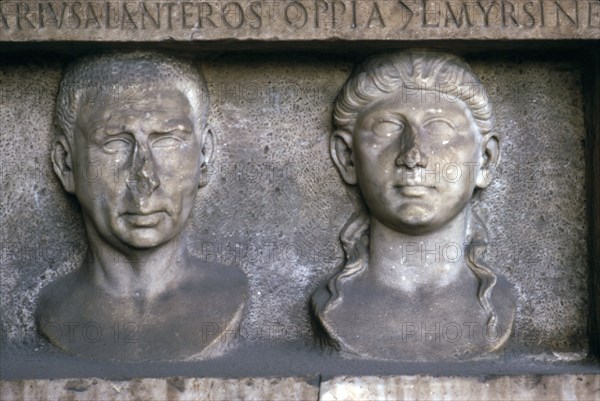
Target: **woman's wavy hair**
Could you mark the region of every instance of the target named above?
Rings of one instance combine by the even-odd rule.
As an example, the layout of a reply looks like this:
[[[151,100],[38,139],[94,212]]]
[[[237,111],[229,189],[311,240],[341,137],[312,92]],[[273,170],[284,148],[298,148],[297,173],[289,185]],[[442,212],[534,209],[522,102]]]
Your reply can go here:
[[[366,106],[387,94],[400,90],[411,91],[439,91],[447,99],[460,100],[467,105],[481,134],[485,136],[491,133],[493,124],[492,108],[482,84],[467,64],[459,58],[450,54],[425,51],[405,51],[373,57],[357,68],[346,83],[336,100],[333,113],[334,128],[352,133],[357,116]],[[357,186],[345,186],[355,207],[355,211],[341,231],[340,238],[346,257],[341,269],[328,283],[330,298],[322,308],[321,314],[336,306],[340,301],[344,284],[365,272],[368,266],[370,219],[365,203]],[[491,302],[491,294],[498,278],[483,260],[487,246],[488,236],[484,225],[475,213],[471,213],[467,233],[465,255],[468,266],[479,281],[478,299],[481,306],[489,316],[487,329],[496,329],[497,317]],[[318,306],[314,305],[319,316]]]

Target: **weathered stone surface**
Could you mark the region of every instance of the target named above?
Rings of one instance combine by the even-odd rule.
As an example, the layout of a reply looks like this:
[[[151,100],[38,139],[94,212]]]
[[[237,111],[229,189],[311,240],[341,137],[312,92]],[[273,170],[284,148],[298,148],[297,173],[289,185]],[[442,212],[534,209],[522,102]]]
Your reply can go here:
[[[123,401],[128,400],[204,400],[208,401],[255,400],[285,400],[312,401],[318,399],[318,386],[309,379],[303,378],[251,378],[233,379],[191,378],[174,377],[170,378],[149,378],[126,381],[111,381],[94,378],[85,379],[38,380],[0,381],[0,400],[43,400],[52,399],[105,400]]]
[[[256,40],[265,41],[298,40],[367,40],[480,39],[600,39],[600,3],[596,0],[480,0],[443,1],[439,0],[302,0],[295,1],[273,0],[239,0],[235,1],[147,1],[89,1],[85,2],[41,1],[4,1],[0,3],[0,41],[153,41]]]
[[[394,376],[388,377],[338,377],[322,382],[319,387],[316,380],[309,378],[244,378],[240,379],[192,378],[174,377],[170,378],[138,379],[127,381],[110,381],[97,378],[77,379],[0,381],[0,398],[7,401],[14,400],[74,399],[81,400],[179,400],[200,399],[209,401],[256,400],[348,401],[379,400],[383,401],[420,399],[425,400],[560,400],[595,401],[599,400],[600,384],[600,375],[532,376],[467,377]]]
[[[312,333],[308,318],[308,299],[317,286],[334,273],[343,256],[337,236],[353,210],[328,154],[332,99],[350,73],[352,60],[307,53],[299,55],[237,55],[214,57],[201,63],[208,82],[213,106],[210,120],[217,138],[217,154],[208,183],[198,198],[188,231],[188,249],[202,260],[241,265],[251,283],[248,313],[238,333],[249,346],[258,341],[312,341]],[[500,173],[475,206],[490,229],[490,240],[486,261],[517,287],[516,335],[508,343],[509,352],[544,354],[557,359],[582,359],[587,352],[588,286],[584,138],[580,63],[560,57],[525,61],[507,53],[466,58],[485,85],[496,111],[496,129],[503,140]],[[60,65],[46,62],[42,65],[5,65],[0,68],[0,146],[2,154],[1,213],[2,263],[0,267],[2,339],[21,344],[35,340],[33,311],[41,287],[73,270],[80,263],[86,244],[77,204],[63,192],[49,162],[51,116],[61,71]],[[90,179],[100,172],[90,167]],[[103,335],[114,336],[109,327]],[[118,95],[127,96],[129,87]]]
[[[398,376],[392,377],[339,377],[322,382],[320,392],[320,401],[357,400],[389,401],[396,400],[538,400],[582,400],[597,401],[600,397],[600,375],[564,375],[560,376],[505,376],[485,378],[469,377]]]

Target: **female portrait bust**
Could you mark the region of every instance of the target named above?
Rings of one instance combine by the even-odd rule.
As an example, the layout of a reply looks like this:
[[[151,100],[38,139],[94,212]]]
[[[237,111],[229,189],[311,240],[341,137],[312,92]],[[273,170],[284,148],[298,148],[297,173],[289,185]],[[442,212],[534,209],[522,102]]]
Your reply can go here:
[[[470,208],[470,198],[490,184],[500,151],[500,138],[493,130],[492,106],[480,81],[464,61],[452,55],[425,51],[407,51],[377,56],[367,61],[352,74],[336,100],[333,114],[334,130],[330,139],[330,154],[357,208],[339,235],[347,258],[341,270],[312,296],[318,337],[349,355],[377,359],[422,361],[459,360],[483,356],[500,349],[510,336],[515,310],[514,292],[510,283],[486,264],[482,257],[487,244],[487,233],[483,224]]]

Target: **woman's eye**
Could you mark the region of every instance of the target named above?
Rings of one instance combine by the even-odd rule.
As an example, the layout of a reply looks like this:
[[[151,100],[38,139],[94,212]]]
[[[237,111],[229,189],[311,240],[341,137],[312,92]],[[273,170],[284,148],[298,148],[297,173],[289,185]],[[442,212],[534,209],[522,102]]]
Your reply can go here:
[[[103,147],[105,150],[111,153],[120,152],[126,152],[130,150],[131,146],[131,142],[125,139],[121,138],[117,138],[109,141],[104,144]]]
[[[455,129],[451,123],[444,120],[433,120],[433,121],[426,123],[425,127],[430,134],[440,137],[445,136],[451,136],[455,133]]]
[[[152,147],[155,148],[168,148],[179,147],[181,143],[181,141],[180,140],[176,138],[171,136],[166,136],[168,137],[163,137],[156,140],[152,143]]]
[[[404,125],[401,121],[397,121],[381,120],[383,121],[378,121],[373,125],[372,130],[375,134],[381,137],[387,138],[391,137],[396,136],[401,133],[404,129]]]

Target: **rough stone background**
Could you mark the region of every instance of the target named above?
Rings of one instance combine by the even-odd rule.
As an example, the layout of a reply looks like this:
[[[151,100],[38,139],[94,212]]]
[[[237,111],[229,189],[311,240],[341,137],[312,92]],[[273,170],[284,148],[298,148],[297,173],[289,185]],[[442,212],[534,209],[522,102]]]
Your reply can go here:
[[[313,53],[288,54],[240,54],[218,55],[200,60],[211,91],[212,103],[211,121],[218,138],[216,162],[212,167],[208,185],[201,190],[188,233],[188,246],[194,254],[205,259],[239,264],[249,277],[251,295],[243,334],[248,344],[258,341],[312,341],[307,302],[314,289],[335,272],[344,255],[336,238],[353,210],[328,154],[328,136],[331,126],[331,109],[334,96],[352,70],[353,59]],[[474,208],[488,224],[492,243],[487,251],[488,262],[513,283],[518,291],[517,333],[508,348],[516,353],[551,354],[560,359],[582,359],[587,350],[588,280],[586,230],[584,135],[581,72],[578,63],[552,57],[526,59],[506,53],[495,56],[484,54],[466,57],[487,88],[496,111],[497,130],[503,138],[502,162],[497,179],[481,195]],[[30,348],[36,345],[32,314],[40,288],[75,268],[84,254],[85,239],[77,202],[63,192],[49,165],[49,148],[54,98],[61,75],[61,65],[46,58],[24,64],[0,64],[1,239],[0,296],[2,339]]]

